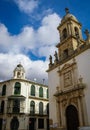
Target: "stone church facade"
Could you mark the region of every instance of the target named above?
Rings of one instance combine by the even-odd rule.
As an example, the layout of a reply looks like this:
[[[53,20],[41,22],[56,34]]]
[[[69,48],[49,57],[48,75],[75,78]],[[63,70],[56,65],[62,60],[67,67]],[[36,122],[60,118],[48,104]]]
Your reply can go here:
[[[61,22],[57,28],[59,32],[60,36],[60,41],[56,46],[58,50],[58,52],[55,51],[54,59],[54,63],[52,59],[53,57],[50,55],[49,61],[50,59],[49,67],[47,71],[48,72],[49,90],[49,97],[50,119],[49,121],[51,130],[78,130],[89,130],[90,128],[90,35],[88,30],[85,30],[86,38],[84,41],[82,34],[82,26],[75,16],[71,14],[67,8],[65,9],[66,15],[62,18]]]
[[[37,83],[26,79],[25,76],[25,71],[24,67],[20,64],[18,64],[14,70],[12,79],[6,81],[0,82],[0,130],[42,130],[48,130],[49,125],[48,122],[49,109],[48,94],[48,86],[46,85]]]

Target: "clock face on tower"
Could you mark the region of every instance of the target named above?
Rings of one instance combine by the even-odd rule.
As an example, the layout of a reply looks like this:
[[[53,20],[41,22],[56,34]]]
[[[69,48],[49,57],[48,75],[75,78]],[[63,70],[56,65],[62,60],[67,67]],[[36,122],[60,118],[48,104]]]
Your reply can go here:
[[[71,71],[68,71],[64,73],[64,87],[67,87],[72,85],[72,78]]]

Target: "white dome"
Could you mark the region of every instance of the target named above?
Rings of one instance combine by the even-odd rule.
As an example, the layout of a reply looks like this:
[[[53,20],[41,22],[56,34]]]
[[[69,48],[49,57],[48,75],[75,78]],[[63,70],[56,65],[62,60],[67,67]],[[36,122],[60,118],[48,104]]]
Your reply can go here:
[[[20,64],[18,64],[14,71],[21,71],[25,72],[24,67]]]
[[[25,72],[24,67],[20,64],[18,64],[14,70],[14,73],[13,78],[16,78],[25,79]]]
[[[62,23],[69,19],[73,19],[73,20],[78,22],[77,18],[73,15],[69,13],[67,13],[63,18],[61,21],[61,23]]]

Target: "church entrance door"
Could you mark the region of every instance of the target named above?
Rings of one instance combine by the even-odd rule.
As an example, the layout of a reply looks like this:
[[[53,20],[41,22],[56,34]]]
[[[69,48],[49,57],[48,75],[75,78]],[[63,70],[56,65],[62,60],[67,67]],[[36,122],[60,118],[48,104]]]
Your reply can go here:
[[[69,105],[66,109],[66,118],[67,130],[78,130],[79,125],[78,112],[75,106],[71,105]]]

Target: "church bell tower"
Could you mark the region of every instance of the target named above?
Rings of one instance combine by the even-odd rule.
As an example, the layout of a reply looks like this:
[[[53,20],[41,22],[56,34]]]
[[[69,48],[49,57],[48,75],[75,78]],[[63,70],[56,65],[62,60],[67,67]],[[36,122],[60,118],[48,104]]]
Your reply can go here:
[[[81,24],[74,15],[70,14],[69,9],[66,8],[65,10],[66,14],[61,21],[61,22],[57,29],[58,29],[60,36],[60,43],[57,44],[58,51],[60,60],[62,60],[62,58],[70,56],[73,52],[83,44],[85,43],[85,42],[82,37],[82,31],[81,33],[82,26]],[[61,56],[64,55],[64,57]]]
[[[13,78],[16,79],[16,78],[19,79],[25,79],[25,72],[24,67],[20,64],[18,64],[14,70],[13,74],[14,72]]]

